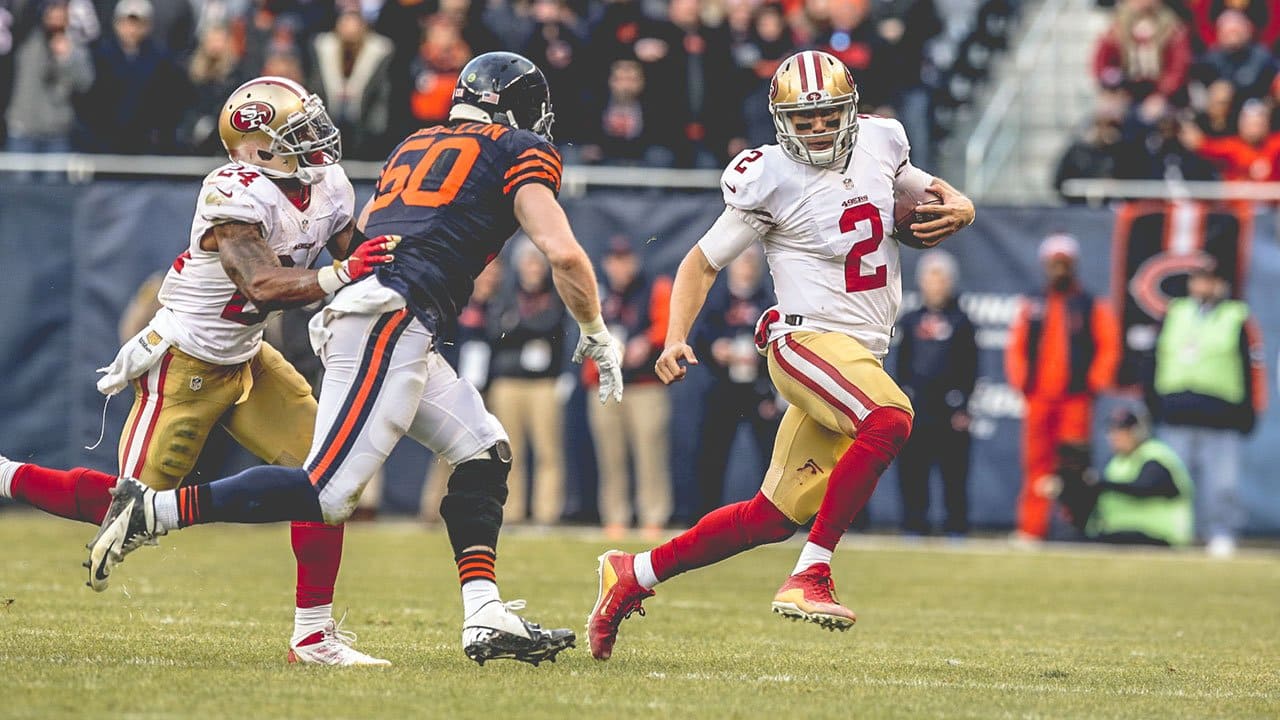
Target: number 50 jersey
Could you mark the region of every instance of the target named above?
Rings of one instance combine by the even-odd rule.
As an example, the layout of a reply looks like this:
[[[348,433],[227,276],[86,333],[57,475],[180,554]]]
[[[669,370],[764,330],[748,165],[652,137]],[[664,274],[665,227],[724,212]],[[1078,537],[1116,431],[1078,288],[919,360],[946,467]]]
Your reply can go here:
[[[518,228],[513,206],[515,192],[528,183],[542,184],[559,193],[562,168],[559,152],[548,142],[532,132],[496,124],[465,122],[421,130],[408,137],[395,149],[384,166],[363,232],[369,237],[392,234],[403,236],[392,263],[377,268],[378,281],[403,296],[419,321],[445,338],[451,337],[458,313],[471,296],[474,280]]]
[[[933,178],[909,164],[907,136],[898,120],[860,115],[857,142],[845,169],[826,169],[794,161],[775,144],[745,151],[732,161],[721,178],[725,204],[738,210],[759,234],[774,282],[780,314],[802,319],[801,326],[778,321],[770,327],[770,342],[791,331],[806,330],[843,333],[856,339],[874,355],[882,358],[888,351],[891,331],[901,302],[899,243],[893,239],[895,188],[908,187],[919,193]],[[713,266],[723,267],[744,249],[704,239],[700,246]]]

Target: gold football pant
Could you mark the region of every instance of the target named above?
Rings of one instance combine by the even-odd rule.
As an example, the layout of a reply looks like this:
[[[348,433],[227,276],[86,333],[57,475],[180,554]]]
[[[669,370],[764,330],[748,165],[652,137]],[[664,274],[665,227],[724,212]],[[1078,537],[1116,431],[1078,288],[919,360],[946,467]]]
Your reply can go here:
[[[765,476],[762,493],[796,524],[805,524],[816,515],[826,491],[831,471],[853,442],[861,422],[875,409],[887,406],[913,413],[909,400],[875,357],[859,342],[845,334],[802,331],[789,334],[772,343],[768,350],[768,364],[771,378],[782,396],[790,403],[777,433],[770,466]]]
[[[292,467],[300,467],[310,448],[317,409],[309,384],[275,349],[264,341],[258,354],[247,362],[235,365],[219,365],[203,361],[173,347],[148,372],[133,381],[135,401],[119,443],[120,475],[136,478],[156,490],[177,488],[191,471],[213,426],[220,423],[239,444],[267,463]]]

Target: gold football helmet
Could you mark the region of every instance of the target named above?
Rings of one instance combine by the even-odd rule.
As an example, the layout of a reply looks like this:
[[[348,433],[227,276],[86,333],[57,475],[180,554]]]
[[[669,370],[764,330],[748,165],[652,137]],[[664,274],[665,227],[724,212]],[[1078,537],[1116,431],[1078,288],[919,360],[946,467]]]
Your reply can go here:
[[[776,128],[778,141],[784,152],[797,161],[821,167],[830,167],[843,163],[855,147],[858,128],[857,113],[858,92],[851,74],[842,62],[828,53],[817,51],[804,51],[787,58],[778,68],[771,81],[769,107]]]
[[[253,165],[272,177],[295,177],[305,181],[309,180],[307,168],[336,164],[341,158],[340,134],[330,118],[320,98],[293,81],[281,77],[263,76],[245,83],[232,93],[223,107],[219,122],[220,137],[230,159],[234,162]]]

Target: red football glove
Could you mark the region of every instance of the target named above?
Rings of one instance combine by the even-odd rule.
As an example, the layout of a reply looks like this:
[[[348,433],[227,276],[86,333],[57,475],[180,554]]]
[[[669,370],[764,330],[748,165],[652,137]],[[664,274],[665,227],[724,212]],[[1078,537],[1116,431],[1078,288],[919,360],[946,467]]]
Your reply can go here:
[[[391,263],[394,259],[394,255],[390,253],[395,249],[401,240],[401,235],[384,235],[368,239],[355,248],[346,260],[335,263],[335,269],[340,280],[346,284],[359,279],[371,273],[376,266]]]

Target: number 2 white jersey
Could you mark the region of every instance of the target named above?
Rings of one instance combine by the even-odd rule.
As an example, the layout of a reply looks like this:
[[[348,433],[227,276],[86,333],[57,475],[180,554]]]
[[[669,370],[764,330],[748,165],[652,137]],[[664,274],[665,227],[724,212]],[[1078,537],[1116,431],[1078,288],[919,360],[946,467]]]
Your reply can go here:
[[[725,204],[734,209],[758,232],[775,285],[779,313],[801,324],[773,323],[769,341],[793,331],[806,330],[844,333],[856,339],[877,357],[885,356],[901,300],[899,243],[890,237],[894,227],[894,187],[907,184],[918,190],[928,185],[933,178],[909,165],[909,144],[901,124],[893,119],[860,116],[856,146],[845,171],[820,168],[794,161],[776,144],[741,152],[721,176]],[[746,246],[718,243],[709,236],[699,243],[712,266],[722,268]]]
[[[231,221],[258,224],[269,247],[285,266],[309,268],[332,237],[352,220],[354,209],[354,191],[344,172],[338,165],[315,169],[317,179],[307,187],[299,209],[274,182],[249,165],[227,164],[209,174],[201,186],[192,225],[188,249],[175,260],[160,289],[159,300],[162,305],[151,326],[182,351],[213,364],[230,365],[248,361],[258,352],[268,314],[257,310],[238,290],[223,267],[218,253],[201,249],[201,240],[213,226]]]

